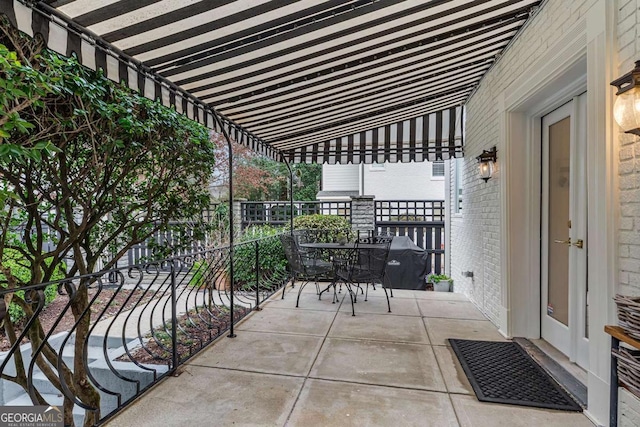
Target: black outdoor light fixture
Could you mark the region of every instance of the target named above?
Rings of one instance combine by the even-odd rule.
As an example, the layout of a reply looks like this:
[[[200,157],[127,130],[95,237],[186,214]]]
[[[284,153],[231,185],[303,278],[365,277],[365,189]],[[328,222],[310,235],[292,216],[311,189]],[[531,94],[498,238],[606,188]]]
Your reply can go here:
[[[628,73],[610,83],[618,89],[616,93],[617,97],[613,107],[614,117],[621,129],[626,133],[636,134],[640,136],[640,61],[635,61],[635,68]]]
[[[482,154],[477,157],[476,158],[479,163],[479,170],[480,178],[486,182],[492,177],[494,169],[494,165],[497,159],[497,150],[495,146],[488,150],[483,150]]]

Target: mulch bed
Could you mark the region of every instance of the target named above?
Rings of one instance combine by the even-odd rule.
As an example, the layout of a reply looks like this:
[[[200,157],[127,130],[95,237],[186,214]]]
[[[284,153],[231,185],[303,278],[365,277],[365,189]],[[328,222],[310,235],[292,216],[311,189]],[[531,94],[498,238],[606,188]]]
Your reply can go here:
[[[178,318],[178,354],[180,360],[187,358],[219,336],[223,332],[228,329],[230,316],[227,307],[220,308],[214,307],[210,314],[204,315],[201,308],[200,315],[193,310],[188,314],[184,314]],[[152,299],[154,293],[149,291],[139,303],[138,300],[144,291],[139,289],[133,290],[122,290],[116,293],[115,289],[103,289],[92,305],[91,312],[91,323],[110,318],[117,314],[129,296],[133,291],[133,295],[122,311],[130,310],[137,305],[143,305]],[[151,334],[146,335],[149,339],[145,344],[146,349],[138,348],[131,355],[133,359],[139,363],[150,364],[168,364],[171,360],[171,336],[169,331],[158,328],[152,338]],[[39,316],[40,321],[45,332],[51,330],[68,302],[68,295],[58,295],[56,299],[43,309]],[[76,322],[69,307],[55,328],[52,334],[71,330]],[[3,327],[0,330],[0,351],[7,351],[12,347]],[[235,319],[241,318],[248,312],[247,308],[235,306]],[[26,318],[22,323],[15,326],[17,336],[27,322]],[[93,298],[97,291],[96,289],[89,289],[89,301]],[[116,360],[122,361],[130,361],[129,356],[125,355]],[[99,320],[98,317],[106,306],[106,311]],[[28,339],[24,338],[22,344],[28,343]]]
[[[138,303],[140,297],[144,291],[139,289],[132,291],[128,290],[122,290],[116,294],[116,290],[112,289],[103,289],[94,303],[91,308],[91,320],[92,324],[99,319],[98,317],[104,308],[108,307],[100,320],[106,319],[114,316],[118,312],[129,296],[133,292],[133,295],[123,310],[127,310],[132,308],[137,304],[144,304],[152,299],[153,292],[147,292],[143,299]],[[45,332],[50,331],[56,321],[60,316],[68,302],[68,296],[64,295],[58,295],[56,299],[43,309],[39,316],[39,318]],[[57,333],[71,330],[75,323],[75,320],[70,308],[64,314],[60,322],[55,328],[52,335]],[[0,351],[6,351],[10,349],[11,344],[3,327],[0,330]],[[22,328],[28,319],[25,319],[22,324],[15,325],[17,336],[21,332]],[[91,300],[96,293],[98,289],[89,289],[89,300]],[[23,344],[29,342],[25,337]]]
[[[193,309],[189,314],[185,314],[177,318],[178,329],[177,336],[178,345],[177,349],[179,361],[185,359],[198,351],[216,338],[229,327],[229,321],[230,317],[228,311],[214,308],[211,315],[199,315]],[[122,361],[130,361],[134,359],[137,363],[166,365],[172,360],[171,331],[158,328],[154,331],[154,336],[148,335],[149,340],[145,344],[145,348],[138,348],[131,354],[131,358],[126,354],[115,360]],[[249,310],[243,307],[236,306],[234,311],[236,319],[243,317]]]

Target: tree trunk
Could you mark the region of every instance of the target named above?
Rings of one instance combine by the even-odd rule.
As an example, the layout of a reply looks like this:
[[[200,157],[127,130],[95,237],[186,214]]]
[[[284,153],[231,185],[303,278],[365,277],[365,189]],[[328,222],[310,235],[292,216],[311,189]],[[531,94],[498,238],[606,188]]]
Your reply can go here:
[[[86,405],[96,409],[94,411],[88,410],[86,412],[84,426],[90,426],[96,424],[100,418],[100,395],[89,379],[87,361],[83,350],[86,345],[91,324],[90,314],[91,310],[85,310],[88,306],[88,291],[86,283],[82,283],[79,287],[71,306],[75,321],[80,319],[75,332],[74,365],[73,380],[77,397]]]

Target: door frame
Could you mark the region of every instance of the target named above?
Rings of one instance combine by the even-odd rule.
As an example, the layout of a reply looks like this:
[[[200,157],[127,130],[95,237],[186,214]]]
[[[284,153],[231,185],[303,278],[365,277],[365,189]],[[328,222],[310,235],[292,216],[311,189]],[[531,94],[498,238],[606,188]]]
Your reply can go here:
[[[615,94],[608,84],[617,76],[616,39],[616,9],[612,1],[596,0],[583,16],[557,38],[536,61],[526,66],[527,73],[512,79],[506,90],[496,98],[499,121],[498,144],[500,174],[501,214],[500,242],[501,246],[501,284],[500,331],[507,336],[521,336],[533,338],[539,336],[540,310],[531,301],[540,301],[539,247],[540,223],[539,213],[540,157],[534,143],[536,135],[540,135],[540,118],[542,114],[587,89],[587,157],[588,215],[587,241],[590,247],[589,258],[599,260],[588,264],[589,290],[589,341],[588,406],[584,413],[597,423],[604,424],[608,418],[609,398],[610,338],[603,332],[603,326],[615,321],[615,305],[612,300],[618,283],[617,254],[618,242],[617,223],[619,207],[618,199],[617,128],[613,123],[612,108]]]

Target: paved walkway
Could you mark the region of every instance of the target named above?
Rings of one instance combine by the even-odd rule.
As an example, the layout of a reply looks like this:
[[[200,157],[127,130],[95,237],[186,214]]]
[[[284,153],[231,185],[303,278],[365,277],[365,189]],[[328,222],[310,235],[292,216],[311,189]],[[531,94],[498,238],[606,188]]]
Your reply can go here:
[[[392,313],[387,313],[385,297],[381,289],[371,293],[367,302],[360,299],[356,305],[356,316],[352,318],[349,298],[342,295],[340,303],[332,304],[330,295],[319,302],[310,284],[303,293],[299,309],[295,309],[295,293],[288,293],[282,301],[278,295],[265,304],[263,312],[255,312],[237,327],[237,337],[233,339],[223,337],[184,366],[180,376],[166,379],[111,421],[107,426],[305,426],[546,426],[594,426],[581,414],[478,402],[446,340],[452,338],[504,340],[494,327],[464,296],[450,293],[396,291],[391,303]]]

